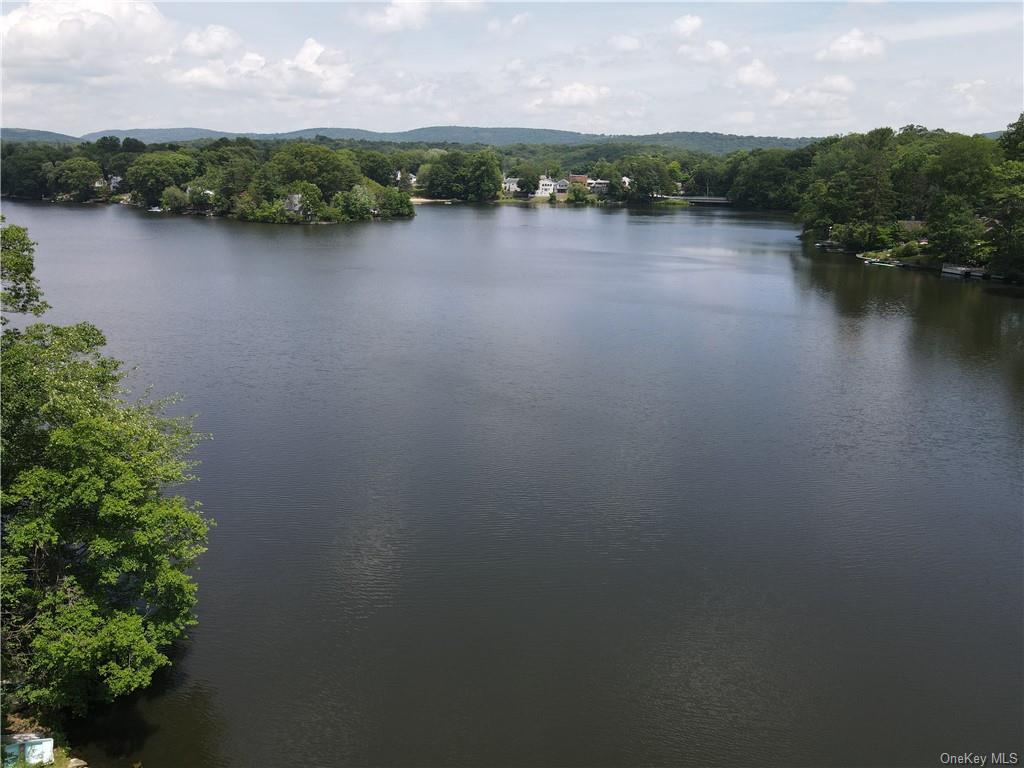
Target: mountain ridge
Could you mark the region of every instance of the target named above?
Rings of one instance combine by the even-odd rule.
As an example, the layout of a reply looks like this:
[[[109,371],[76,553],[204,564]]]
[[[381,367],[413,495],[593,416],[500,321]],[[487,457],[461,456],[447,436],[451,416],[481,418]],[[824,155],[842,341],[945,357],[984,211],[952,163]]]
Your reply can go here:
[[[450,126],[427,126],[404,131],[380,132],[354,128],[316,127],[276,133],[233,132],[191,127],[127,129],[109,129],[87,133],[79,137],[47,131],[19,128],[0,128],[0,141],[35,141],[49,143],[76,143],[95,140],[103,136],[131,137],[149,143],[179,142],[244,137],[260,140],[285,140],[308,139],[323,136],[331,139],[407,143],[417,142],[426,143],[477,144],[504,146],[519,144],[545,144],[568,145],[619,143],[655,145],[717,153],[756,148],[799,148],[818,139],[814,137],[778,137],[687,131],[646,134],[601,134],[539,128]]]
[[[91,132],[79,137],[54,132],[21,128],[0,128],[0,141],[69,144],[95,140],[103,136],[131,137],[149,143],[183,142],[244,137],[256,140],[287,140],[310,139],[321,135],[330,139],[402,143],[459,144],[506,146],[521,144],[574,145],[609,144],[631,144],[657,146],[719,154],[740,150],[779,148],[794,149],[808,145],[822,137],[785,137],[746,135],[701,131],[681,131],[644,134],[607,134],[585,133],[558,129],[503,127],[447,126],[427,126],[404,131],[381,132],[355,128],[316,127],[276,133],[230,132],[196,127],[112,129]],[[982,134],[996,139],[1002,131]]]

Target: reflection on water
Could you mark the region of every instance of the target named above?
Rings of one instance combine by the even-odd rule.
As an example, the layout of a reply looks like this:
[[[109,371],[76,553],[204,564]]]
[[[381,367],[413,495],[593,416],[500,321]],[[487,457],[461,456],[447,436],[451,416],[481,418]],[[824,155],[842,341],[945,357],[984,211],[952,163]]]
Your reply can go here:
[[[200,571],[199,627],[161,686],[100,714],[74,732],[93,766],[265,765],[291,739],[314,745],[317,765],[726,765],[831,766],[932,765],[943,750],[1013,749],[1021,743],[1022,623],[1021,298],[803,250],[791,220],[716,209],[657,211],[450,206],[421,208],[415,221],[348,227],[274,227],[102,208],[7,204],[4,212],[39,240],[38,271],[57,323],[89,318],[108,333],[112,353],[140,365],[137,380],[187,395],[184,406],[215,439],[200,446],[201,481],[190,490],[219,521]]]
[[[835,302],[839,318],[904,317],[908,319],[908,340],[912,351],[918,356],[938,358],[954,355],[970,366],[984,367],[1004,378],[1010,396],[1024,399],[1024,288],[1000,283],[941,278],[932,273],[870,267],[848,255],[822,253],[807,243],[800,252],[791,256],[795,279],[802,290],[827,296]]]
[[[106,706],[96,706],[86,720],[72,719],[64,726],[69,742],[75,746],[74,754],[83,758],[91,764],[130,766],[139,755],[158,755],[160,764],[218,767],[238,764],[237,759],[229,760],[223,749],[222,736],[224,721],[215,704],[213,693],[207,685],[194,681],[188,681],[178,670],[165,668],[156,674],[152,685],[148,690]],[[171,656],[177,666],[184,661],[186,650],[178,648]],[[154,717],[152,705],[154,701],[167,702]],[[187,739],[179,730],[183,722],[188,724]]]

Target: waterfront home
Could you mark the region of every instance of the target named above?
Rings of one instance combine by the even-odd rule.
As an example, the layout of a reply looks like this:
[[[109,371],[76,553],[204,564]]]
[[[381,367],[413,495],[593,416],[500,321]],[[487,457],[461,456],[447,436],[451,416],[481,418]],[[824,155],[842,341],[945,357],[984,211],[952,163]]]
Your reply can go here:
[[[610,181],[602,179],[588,179],[587,184],[588,188],[592,193],[602,195],[607,194],[609,189]]]
[[[569,185],[577,183],[589,186],[589,178],[587,174],[569,174],[568,179]]]
[[[518,186],[519,178],[506,177],[503,179],[502,188],[504,193],[509,194],[514,194],[520,191]]]
[[[289,194],[285,197],[283,206],[285,211],[290,212],[297,213],[301,211],[302,201],[303,197],[302,194],[295,193],[293,194]]]
[[[555,183],[555,192],[561,194],[567,193],[570,186],[570,182],[564,178]]]
[[[539,180],[538,187],[535,193],[536,196],[548,196],[555,191],[555,181],[545,175],[540,177]]]

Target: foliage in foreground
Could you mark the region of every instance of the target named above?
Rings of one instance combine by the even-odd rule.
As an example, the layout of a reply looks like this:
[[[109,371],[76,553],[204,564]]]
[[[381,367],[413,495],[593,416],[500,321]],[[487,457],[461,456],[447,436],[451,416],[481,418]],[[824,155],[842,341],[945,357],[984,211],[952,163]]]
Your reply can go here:
[[[197,441],[189,420],[164,416],[164,402],[123,401],[121,363],[100,353],[106,339],[98,329],[87,323],[62,327],[38,322],[23,329],[4,328],[2,339],[2,456],[2,600],[4,692],[6,708],[26,707],[43,713],[67,709],[81,714],[92,700],[108,700],[149,685],[154,672],[168,663],[167,648],[195,619],[196,585],[187,572],[204,549],[209,525],[196,504],[163,491],[191,479],[189,454]],[[41,307],[41,295],[25,300],[34,285],[31,270],[9,271],[6,265],[32,246],[24,229],[10,225],[3,228],[4,312],[35,312]]]

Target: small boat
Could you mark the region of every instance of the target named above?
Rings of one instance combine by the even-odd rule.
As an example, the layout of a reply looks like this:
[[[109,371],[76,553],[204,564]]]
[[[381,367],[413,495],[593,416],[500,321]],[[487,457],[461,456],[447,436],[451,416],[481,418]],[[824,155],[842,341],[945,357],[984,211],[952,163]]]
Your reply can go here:
[[[161,207],[157,206],[153,206],[148,209],[148,212],[160,213],[163,209]]]

